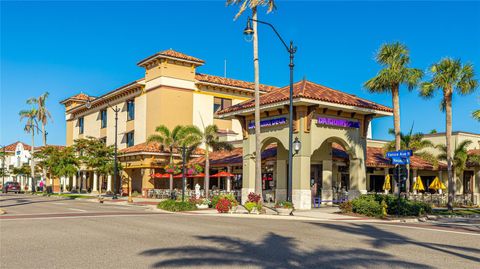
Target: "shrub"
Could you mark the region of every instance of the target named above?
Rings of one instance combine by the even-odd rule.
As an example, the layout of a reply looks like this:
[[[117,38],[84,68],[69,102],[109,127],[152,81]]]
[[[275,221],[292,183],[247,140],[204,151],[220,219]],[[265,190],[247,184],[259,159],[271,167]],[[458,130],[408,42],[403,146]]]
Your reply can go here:
[[[352,211],[356,213],[365,214],[360,212],[368,212],[364,215],[373,216],[377,216],[396,215],[397,213],[397,209],[399,209],[398,214],[404,216],[420,216],[432,212],[432,207],[428,203],[417,201],[409,201],[402,197],[399,200],[398,196],[392,195],[386,195],[375,194],[371,195],[362,195],[352,201]],[[377,213],[378,207],[373,204],[378,204],[380,211],[379,215],[374,215]]]
[[[188,202],[177,201],[169,199],[159,203],[157,206],[160,210],[161,209],[174,212],[195,210],[197,209],[195,205]]]
[[[256,208],[257,207],[257,203],[253,202],[246,202],[245,205],[244,205],[247,211],[250,212],[254,209],[252,208]]]
[[[293,208],[293,203],[288,201],[279,201],[275,204],[275,208],[282,208],[293,209],[294,207]]]
[[[211,200],[211,206],[214,208],[216,208],[216,206],[220,199],[224,198],[230,201],[232,207],[233,206],[238,206],[239,203],[238,202],[235,198],[233,194],[220,194],[222,195],[213,196]]]
[[[254,192],[250,192],[248,195],[248,202],[252,202],[257,203],[261,200],[261,195],[253,193]]]
[[[357,198],[352,201],[352,212],[368,216],[376,217],[380,217],[382,214],[382,207],[378,202],[373,199],[367,199]]]
[[[133,197],[137,197],[141,195],[138,191],[134,191],[132,194]]]
[[[189,203],[190,203],[194,205],[199,204],[203,204],[203,200],[202,198],[198,198],[198,199],[194,196],[193,196],[189,198]]]
[[[351,213],[353,212],[353,208],[352,203],[351,201],[344,201],[346,202],[342,202],[339,206],[339,210],[340,209],[342,213]]]
[[[231,201],[226,198],[221,198],[216,205],[216,207],[215,207],[219,213],[228,213],[231,207]]]

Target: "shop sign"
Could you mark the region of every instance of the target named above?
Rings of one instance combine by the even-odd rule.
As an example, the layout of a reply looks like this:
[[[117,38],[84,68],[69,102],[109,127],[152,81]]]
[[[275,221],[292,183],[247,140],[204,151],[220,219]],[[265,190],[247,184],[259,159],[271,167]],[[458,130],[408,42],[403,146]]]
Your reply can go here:
[[[269,127],[286,124],[287,122],[286,118],[284,117],[280,118],[277,118],[264,120],[260,121],[260,126],[261,128],[265,127]],[[254,129],[255,127],[255,122],[253,121],[249,123],[248,128],[249,129]]]
[[[319,117],[318,116],[317,121],[318,124],[336,126],[340,127],[355,128],[360,128],[360,126],[359,122],[346,120],[344,119],[340,119],[324,117]]]

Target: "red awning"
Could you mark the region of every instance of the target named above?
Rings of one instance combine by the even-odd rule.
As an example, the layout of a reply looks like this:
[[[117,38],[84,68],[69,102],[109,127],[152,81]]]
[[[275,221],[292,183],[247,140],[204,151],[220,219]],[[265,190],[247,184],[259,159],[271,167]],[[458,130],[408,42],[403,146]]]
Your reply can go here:
[[[210,176],[212,177],[231,177],[235,176],[234,174],[227,172],[223,171],[216,174]]]

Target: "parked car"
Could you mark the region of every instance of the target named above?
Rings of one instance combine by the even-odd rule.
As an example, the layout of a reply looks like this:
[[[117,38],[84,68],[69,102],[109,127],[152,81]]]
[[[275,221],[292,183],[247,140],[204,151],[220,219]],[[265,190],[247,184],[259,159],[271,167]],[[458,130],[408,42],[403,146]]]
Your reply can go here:
[[[17,182],[6,182],[4,186],[3,187],[3,193],[13,192],[18,193],[21,191],[21,188],[19,183]]]

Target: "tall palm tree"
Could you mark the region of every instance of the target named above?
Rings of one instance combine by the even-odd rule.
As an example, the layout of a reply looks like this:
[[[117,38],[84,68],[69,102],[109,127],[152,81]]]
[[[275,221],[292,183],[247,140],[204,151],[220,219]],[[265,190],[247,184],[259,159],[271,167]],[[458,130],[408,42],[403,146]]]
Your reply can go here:
[[[163,148],[167,148],[169,151],[169,165],[174,165],[174,151],[178,148],[185,144],[186,145],[191,142],[191,134],[195,133],[198,137],[199,132],[197,127],[193,126],[184,126],[176,125],[171,131],[166,125],[160,125],[155,128],[156,133],[149,136],[146,143],[155,142],[159,143]],[[173,189],[173,175],[170,175],[170,179],[169,186],[171,192]]]
[[[205,129],[201,133],[201,142],[205,147],[205,151],[204,155],[205,161],[205,171],[204,184],[205,194],[208,199],[209,193],[209,180],[210,176],[209,172],[210,166],[209,157],[209,153],[210,147],[214,151],[223,150],[227,150],[229,151],[233,149],[233,147],[229,142],[219,141],[218,130],[218,126],[214,124],[213,125],[209,125],[203,128]]]
[[[267,13],[269,13],[275,9],[276,9],[275,0],[226,0],[226,5],[240,5],[240,9],[235,16],[234,20],[241,16],[248,7],[252,10],[252,18],[253,20],[252,25],[254,33],[253,34],[253,52],[254,74],[255,108],[254,116],[255,124],[255,193],[262,194],[261,162],[261,150],[260,127],[260,103],[259,80],[259,69],[258,46],[258,37],[257,24],[256,20],[258,19],[257,8],[261,6],[267,6]]]
[[[386,44],[382,45],[376,56],[376,62],[383,67],[374,78],[371,79],[364,83],[364,87],[372,93],[391,93],[392,97],[395,138],[395,150],[401,150],[400,123],[400,110],[399,91],[402,84],[407,86],[409,90],[413,90],[418,84],[423,76],[423,73],[420,69],[410,68],[408,66],[410,62],[409,51],[407,47],[403,44],[396,42],[397,43]]]
[[[48,119],[52,118],[50,113],[46,107],[46,100],[49,96],[49,92],[45,92],[37,98],[33,97],[27,100],[28,105],[29,104],[33,104],[37,105],[37,119],[41,124],[41,128],[43,141],[43,145],[46,146],[47,142],[47,134],[45,129],[46,123],[47,125]]]
[[[462,96],[473,92],[478,87],[478,82],[474,77],[474,72],[473,65],[469,64],[462,64],[459,59],[444,58],[437,63],[429,67],[433,77],[428,81],[422,83],[420,91],[420,95],[426,98],[430,98],[434,96],[436,89],[442,90],[443,94],[441,105],[440,104],[441,110],[446,112],[446,157],[448,173],[448,207],[451,211],[453,208],[453,203],[455,192],[455,183],[452,171],[452,154],[453,152],[451,146],[452,124],[452,96],[455,91]]]
[[[26,123],[24,127],[24,131],[31,134],[32,140],[30,153],[31,157],[30,163],[31,177],[31,191],[34,191],[34,172],[35,174],[34,167],[35,169],[34,157],[35,131],[38,131],[37,114],[37,110],[34,108],[32,108],[28,110],[23,110],[19,111],[20,121],[26,119]]]

